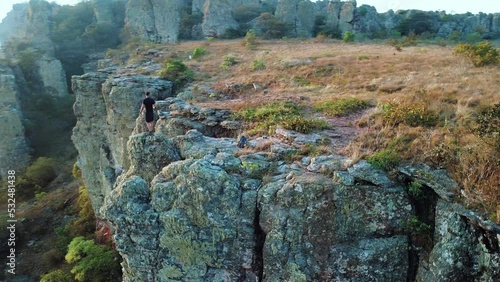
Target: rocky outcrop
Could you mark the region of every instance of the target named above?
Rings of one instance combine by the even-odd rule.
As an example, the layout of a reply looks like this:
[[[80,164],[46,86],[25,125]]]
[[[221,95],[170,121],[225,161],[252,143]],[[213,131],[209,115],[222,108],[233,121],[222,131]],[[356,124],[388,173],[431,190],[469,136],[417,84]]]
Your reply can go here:
[[[236,136],[242,124],[230,119],[230,112],[191,105],[178,98],[171,97],[170,82],[134,74],[130,70],[109,68],[96,73],[73,77],[73,87],[77,96],[75,110],[78,120],[73,139],[80,154],[79,163],[98,216],[108,219],[112,227],[116,248],[123,257],[123,281],[451,281],[459,276],[474,281],[495,281],[498,277],[498,226],[481,219],[454,202],[458,193],[458,185],[443,170],[435,170],[425,165],[406,165],[399,167],[395,178],[363,161],[355,162],[343,156],[334,154],[288,162],[283,161],[284,157],[302,144],[319,142],[321,136],[315,133],[304,135],[277,128],[274,138],[248,140],[246,148],[238,148]],[[146,88],[153,93],[159,111],[154,134],[145,134],[144,120],[136,115]],[[405,188],[409,182],[418,182],[429,199],[415,199]],[[269,149],[259,152],[260,142],[273,142]]]
[[[204,36],[209,37],[216,37],[221,35],[225,33],[227,29],[232,28],[237,28],[239,25],[234,19],[231,14],[232,11],[235,6],[231,1],[211,0],[206,0],[203,11],[204,15],[202,26]]]
[[[298,0],[293,0],[289,1],[278,1],[278,3],[275,14],[277,18],[283,21],[289,25],[291,29],[290,33],[292,36],[311,37],[314,26],[314,17],[310,16],[314,14],[314,8],[312,2],[308,1]]]
[[[63,96],[68,95],[68,88],[66,82],[66,75],[64,71],[63,67],[60,61],[52,57],[44,56],[36,62],[38,74],[45,89],[45,93],[54,96]]]
[[[25,138],[25,130],[22,122],[23,118],[18,97],[19,93],[16,84],[16,79],[14,73],[7,65],[0,63],[0,136],[2,136],[2,141],[0,145],[0,178],[4,178],[7,174],[8,170],[18,170],[25,167],[28,163],[30,158],[30,149]]]
[[[154,78],[139,75],[124,77],[108,77],[108,73],[90,73],[80,76],[74,76],[72,80],[72,88],[76,95],[76,101],[74,107],[77,123],[74,129],[72,138],[80,157],[78,162],[87,185],[93,206],[97,212],[101,208],[105,195],[110,193],[118,175],[130,167],[130,160],[127,150],[128,139],[133,131],[145,90],[150,91],[155,99],[162,99],[172,95],[172,83]]]
[[[125,25],[131,34],[145,40],[151,41],[157,43],[170,43],[177,42],[179,34],[180,23],[182,10],[184,6],[184,1],[180,0],[153,0],[149,1],[141,0],[131,0],[127,3],[126,12]]]

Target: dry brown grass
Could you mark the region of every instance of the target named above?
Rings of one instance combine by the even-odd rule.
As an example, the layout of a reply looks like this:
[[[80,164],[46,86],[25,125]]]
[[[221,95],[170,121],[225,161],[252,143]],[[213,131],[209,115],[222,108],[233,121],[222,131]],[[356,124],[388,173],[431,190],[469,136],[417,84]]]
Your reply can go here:
[[[418,46],[405,48],[399,53],[393,47],[381,44],[344,44],[315,39],[310,40],[262,41],[255,50],[245,49],[238,40],[207,42],[200,41],[186,42],[166,47],[166,55],[180,58],[198,74],[195,84],[203,84],[226,96],[226,100],[204,102],[206,106],[236,110],[258,106],[279,100],[292,100],[307,107],[318,101],[342,97],[354,97],[371,102],[373,106],[390,103],[409,106],[419,103],[438,117],[437,125],[430,127],[388,123],[383,120],[382,110],[373,108],[355,124],[366,129],[343,151],[355,159],[363,158],[379,150],[391,147],[398,151],[404,159],[412,161],[424,161],[439,167],[445,167],[461,185],[469,203],[483,207],[494,217],[500,198],[498,159],[499,153],[477,138],[469,129],[471,115],[482,107],[500,102],[500,70],[494,66],[475,68],[452,56],[453,47],[430,46]],[[231,53],[237,57],[239,63],[225,70],[220,69],[224,56]],[[187,60],[188,56],[197,47],[203,47],[209,53],[198,60]],[[257,71],[250,70],[255,59],[263,60],[267,68]],[[238,91],[227,91],[228,84],[241,86]],[[260,85],[262,89],[254,90],[253,83]]]

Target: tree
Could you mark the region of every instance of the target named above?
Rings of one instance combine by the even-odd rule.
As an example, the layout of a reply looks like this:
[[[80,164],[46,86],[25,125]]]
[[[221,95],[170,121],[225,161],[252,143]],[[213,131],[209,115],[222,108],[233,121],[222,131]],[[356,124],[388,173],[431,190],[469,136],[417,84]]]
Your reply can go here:
[[[261,31],[262,35],[265,39],[278,38],[282,38],[287,32],[289,28],[286,23],[280,20],[271,14],[266,12],[261,14],[256,20],[257,21],[256,26]]]

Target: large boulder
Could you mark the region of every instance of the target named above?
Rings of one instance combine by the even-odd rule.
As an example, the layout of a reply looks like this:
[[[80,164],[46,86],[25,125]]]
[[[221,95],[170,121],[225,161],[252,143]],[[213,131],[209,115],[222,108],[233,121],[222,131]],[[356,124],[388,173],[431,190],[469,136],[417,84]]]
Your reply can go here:
[[[314,27],[314,17],[310,15],[314,15],[314,8],[312,2],[308,1],[298,0],[291,0],[289,1],[278,1],[278,3],[275,14],[277,18],[283,21],[288,24],[291,28],[290,34],[294,36],[308,37],[312,36],[312,32]]]

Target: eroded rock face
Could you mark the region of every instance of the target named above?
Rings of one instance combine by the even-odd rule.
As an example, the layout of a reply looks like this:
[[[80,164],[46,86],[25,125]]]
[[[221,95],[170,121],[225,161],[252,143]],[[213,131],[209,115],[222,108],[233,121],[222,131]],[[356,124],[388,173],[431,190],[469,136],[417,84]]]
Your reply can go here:
[[[184,7],[184,2],[181,0],[153,0],[149,1],[143,0],[131,0],[127,3],[126,12],[125,25],[130,31],[134,35],[138,36],[143,39],[158,43],[172,43],[178,40],[180,24],[182,8]]]
[[[93,206],[97,214],[103,203],[104,197],[110,193],[117,177],[130,167],[130,161],[127,144],[135,126],[136,120],[144,117],[138,117],[138,115],[145,90],[150,91],[155,99],[162,99],[172,95],[172,83],[170,82],[140,75],[119,77],[110,77],[105,73],[89,73],[81,76],[74,76],[72,80],[72,87],[76,97],[74,111],[77,118],[77,123],[73,131],[72,139],[79,154],[78,162],[87,185]]]
[[[408,266],[408,240],[401,228],[402,224],[411,215],[412,209],[403,189],[384,189],[373,186],[346,186],[335,183],[329,178],[319,174],[303,173],[287,180],[283,179],[264,185],[259,191],[260,224],[266,235],[263,254],[264,258],[264,281],[348,281],[354,279],[358,281],[401,281],[406,279]],[[379,272],[380,267],[387,271]]]
[[[278,2],[275,14],[277,18],[283,21],[288,24],[291,28],[290,35],[297,36],[308,37],[312,36],[312,32],[314,27],[314,16],[313,18],[314,10],[313,3],[309,1],[297,0],[292,0],[288,1],[278,1]]]
[[[6,65],[0,63],[0,136],[2,136],[2,141],[0,144],[0,178],[7,176],[8,170],[17,170],[24,167],[28,164],[30,157],[30,149],[25,138],[25,130],[22,122],[23,118],[18,97],[19,93],[16,84],[15,76],[12,70]]]
[[[224,34],[227,29],[232,28],[238,28],[238,23],[234,19],[231,14],[232,10],[235,6],[231,1],[215,0],[206,0],[204,6],[203,10],[204,16],[202,26],[204,36],[209,37],[216,37]]]

